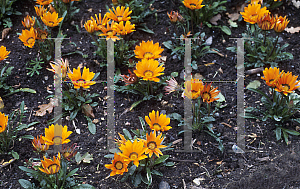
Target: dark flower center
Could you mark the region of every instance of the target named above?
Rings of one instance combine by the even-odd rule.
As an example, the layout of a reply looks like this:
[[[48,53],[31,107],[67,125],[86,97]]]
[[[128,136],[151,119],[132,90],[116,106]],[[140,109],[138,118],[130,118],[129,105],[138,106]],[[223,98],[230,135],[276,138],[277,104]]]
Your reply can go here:
[[[27,43],[30,44],[34,42],[36,40],[32,37],[30,37],[27,39]]]
[[[153,150],[157,148],[157,145],[155,141],[151,141],[147,143],[147,147],[151,150]]]
[[[122,170],[123,166],[123,163],[121,161],[117,161],[114,166],[117,170]]]
[[[144,58],[147,58],[148,59],[153,57],[153,53],[149,52],[145,52],[144,54]]]
[[[145,76],[148,77],[152,77],[153,76],[153,72],[150,70],[146,70],[144,73]]]
[[[138,153],[134,152],[132,152],[131,154],[130,152],[129,158],[133,160],[137,159],[138,157]]]
[[[49,170],[50,174],[52,174],[56,173],[59,169],[60,166],[57,164],[52,164],[48,166],[47,169]]]

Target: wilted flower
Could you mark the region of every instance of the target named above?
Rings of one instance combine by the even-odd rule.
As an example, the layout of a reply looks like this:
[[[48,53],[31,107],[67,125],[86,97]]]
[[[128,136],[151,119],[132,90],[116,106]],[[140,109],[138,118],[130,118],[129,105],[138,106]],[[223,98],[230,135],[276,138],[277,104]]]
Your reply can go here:
[[[165,68],[164,69],[163,65],[159,66],[159,62],[155,60],[151,59],[143,59],[137,63],[136,66],[136,70],[134,70],[134,72],[138,77],[142,77],[144,81],[145,80],[148,80],[156,82],[158,82],[161,80],[158,78],[157,77],[164,74],[163,72]]]
[[[166,148],[167,146],[161,144],[164,139],[165,138],[160,138],[162,137],[162,133],[160,133],[156,138],[156,131],[154,131],[149,134],[151,135],[146,134],[146,140],[144,140],[144,144],[147,148],[145,152],[145,154],[149,154],[149,157],[152,157],[153,153],[158,157],[160,156],[158,155],[163,155],[161,151],[160,152],[160,148]]]
[[[285,17],[287,16],[283,17],[282,16],[278,17],[276,14],[276,20],[274,28],[274,31],[279,32],[279,33],[283,31],[284,31],[284,30],[287,26],[287,25],[290,21]]]
[[[45,30],[41,30],[40,28],[37,28],[35,31],[36,35],[36,39],[43,41],[47,38],[48,34],[49,33]]]
[[[56,124],[55,127],[53,124],[48,127],[50,128],[45,128],[45,136],[42,136],[42,139],[46,141],[44,142],[48,145],[50,145],[65,144],[70,142],[70,139],[66,139],[72,134],[72,131],[68,131],[67,128],[67,126],[64,126]],[[62,131],[62,133],[59,133],[58,136],[55,136],[56,132],[55,133],[55,128],[56,128],[59,127],[61,128],[57,129]]]
[[[129,69],[128,71],[130,75],[129,76],[125,75],[120,75],[123,79],[123,80],[126,84],[125,86],[136,83],[138,80],[138,78],[136,74],[131,72]]]
[[[124,6],[123,6],[119,6],[115,9],[113,6],[113,12],[110,8],[109,10],[110,11],[106,13],[108,18],[118,22],[123,21],[127,21],[131,19],[132,18],[128,16],[133,12],[131,11],[129,11],[129,7],[127,7],[126,10]]]
[[[37,16],[41,16],[39,17],[44,16],[42,15],[48,11],[43,7],[45,6],[40,5],[38,6],[36,6],[34,7],[36,12]]]
[[[144,146],[144,142],[143,141],[139,141],[139,143],[136,138],[133,143],[129,140],[124,144],[120,144],[122,145],[118,148],[123,152],[118,154],[119,155],[124,158],[124,162],[129,162],[127,163],[133,162],[134,165],[139,166],[139,161],[144,159],[148,157],[143,153],[147,150],[146,149]]]
[[[91,81],[93,78],[95,74],[95,73],[89,71],[89,68],[84,67],[83,72],[81,77],[81,73],[80,68],[79,65],[77,69],[73,68],[73,73],[69,72],[68,75],[71,80],[73,84],[75,89],[80,89],[78,88],[82,87],[86,89],[91,87],[90,86],[95,84],[96,83],[95,81]]]
[[[28,14],[24,19],[24,22],[22,21],[23,26],[28,29],[34,26],[35,22],[35,20],[34,16],[32,20],[32,16],[31,18]]]
[[[39,168],[39,170],[49,175],[49,174],[53,174],[57,173],[60,169],[61,165],[60,164],[61,157],[60,153],[58,153],[58,157],[53,156],[53,160],[49,159],[47,159],[44,155],[44,160],[41,160],[42,166],[44,168]]]
[[[36,33],[34,28],[32,28],[34,27],[30,28],[30,30],[22,30],[22,34],[19,37],[19,38],[23,43],[24,45],[29,47],[32,48],[34,46],[36,37]]]
[[[41,19],[44,23],[46,25],[50,27],[54,27],[59,25],[58,24],[63,20],[63,16],[62,18],[58,18],[58,13],[54,12],[53,13],[49,12],[47,12],[43,14],[41,18]]]
[[[51,5],[53,4],[49,4],[49,12],[52,12],[50,13],[56,12],[55,8]]]
[[[167,14],[170,19],[170,21],[174,23],[179,21],[180,22],[184,21],[184,19],[178,12],[177,10],[177,12],[173,11],[171,11],[169,15],[168,11]]]
[[[164,49],[159,46],[159,43],[157,43],[153,44],[153,41],[146,41],[148,42],[142,41],[139,46],[136,46],[134,51],[136,55],[135,57],[141,59],[153,59],[160,58],[161,56],[160,54],[162,53]]]
[[[0,112],[0,133],[4,132],[7,126],[8,122],[8,116],[5,116],[5,114]]]
[[[257,23],[257,19],[262,16],[269,13],[269,12],[266,7],[261,8],[261,4],[255,3],[257,4],[251,4],[244,8],[244,12],[241,12],[241,14],[243,17],[245,22],[247,22],[253,24]]]
[[[165,94],[170,94],[172,92],[180,90],[181,88],[178,84],[175,78],[174,79],[173,75],[171,79],[166,81],[168,85],[164,87],[164,89],[167,93]]]
[[[62,147],[62,153],[63,157],[69,161],[71,161],[69,160],[77,154],[76,148],[80,146],[77,146],[77,143],[75,143],[71,145],[63,144]]]
[[[8,56],[11,51],[7,51],[5,46],[1,46],[0,49],[0,62],[8,57]]]
[[[203,0],[185,0],[183,1],[182,1],[184,5],[185,6],[190,9],[192,10],[196,9],[200,9],[206,5],[202,5]]]
[[[157,131],[163,131],[161,132],[167,131],[173,127],[167,125],[171,124],[170,123],[170,118],[169,118],[164,114],[159,114],[159,111],[155,112],[153,109],[153,111],[149,113],[149,117],[147,116],[145,116],[145,119],[151,129]]]
[[[265,14],[262,16],[258,18],[257,23],[259,27],[263,30],[270,30],[274,28],[276,19],[268,13],[266,14]]]
[[[44,153],[45,152],[49,149],[49,145],[46,144],[42,137],[42,135],[41,135],[39,136],[38,136],[32,140],[32,144],[34,148],[35,151]]]
[[[47,68],[48,70],[53,72],[55,73],[59,73],[59,69],[60,67],[60,71],[62,80],[66,80],[65,79],[67,76],[67,72],[70,72],[69,63],[68,59],[65,59],[65,62],[62,58],[60,61],[52,63],[50,63],[50,67],[51,65],[52,69],[50,69]]]
[[[118,5],[118,0],[112,0],[113,5],[116,6]]]
[[[117,154],[116,152],[114,155],[114,159],[112,160],[112,164],[105,164],[105,167],[112,170],[112,173],[111,171],[110,176],[113,176],[117,174],[123,175],[124,172],[128,172],[127,165],[128,167],[128,162],[125,161],[124,157],[121,157],[123,156]]]

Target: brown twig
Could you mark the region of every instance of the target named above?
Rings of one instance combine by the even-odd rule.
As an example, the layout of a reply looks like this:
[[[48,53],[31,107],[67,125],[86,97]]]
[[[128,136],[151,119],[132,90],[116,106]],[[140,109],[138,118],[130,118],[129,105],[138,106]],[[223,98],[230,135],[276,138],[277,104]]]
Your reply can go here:
[[[247,76],[248,75],[259,73],[263,71],[264,69],[264,67],[260,67],[258,68],[252,69],[245,72]]]

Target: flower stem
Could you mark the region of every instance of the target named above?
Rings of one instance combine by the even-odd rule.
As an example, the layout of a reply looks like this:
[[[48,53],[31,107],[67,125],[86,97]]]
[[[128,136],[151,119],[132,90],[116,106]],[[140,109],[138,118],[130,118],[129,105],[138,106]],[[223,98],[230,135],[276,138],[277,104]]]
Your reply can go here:
[[[276,39],[276,41],[275,42],[272,50],[269,56],[269,57],[272,56],[273,53],[275,49],[278,42],[278,38],[279,38],[277,34]]]

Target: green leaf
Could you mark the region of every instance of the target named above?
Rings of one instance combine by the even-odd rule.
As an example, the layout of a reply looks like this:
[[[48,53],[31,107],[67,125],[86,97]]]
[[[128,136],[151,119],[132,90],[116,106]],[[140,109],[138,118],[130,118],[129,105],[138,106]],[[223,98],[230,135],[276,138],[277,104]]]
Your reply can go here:
[[[284,131],[286,130],[282,130],[284,139],[287,145],[288,145],[288,134]]]
[[[228,22],[231,27],[238,27],[237,23],[235,22],[230,19],[229,18]]]
[[[223,96],[221,92],[216,96],[218,97],[215,97],[220,99],[216,100],[218,102],[226,102],[226,100],[224,96]]]
[[[33,139],[35,138],[31,135],[23,135],[25,136],[21,136],[21,138],[28,139]]]
[[[155,160],[154,165],[159,164],[163,162],[169,158],[169,155],[165,155],[161,156]]]
[[[12,150],[12,152],[11,152],[14,159],[19,159],[19,154],[16,152]]]
[[[260,81],[256,80],[253,81],[252,81],[247,85],[246,89],[252,88],[255,89],[259,88],[261,84]]]
[[[299,132],[293,130],[285,129],[284,130],[284,131],[292,135],[299,136],[300,134]]]
[[[93,122],[89,121],[88,122],[88,128],[89,130],[93,135],[96,134],[96,126]]]
[[[65,177],[67,178],[74,175],[79,169],[80,168],[75,168],[75,169],[68,173],[69,174]]]
[[[258,93],[265,97],[271,104],[272,102],[268,96],[264,93],[261,91],[257,89],[252,88],[248,88],[248,90],[250,90],[254,92]]]
[[[164,175],[160,172],[156,170],[152,170],[151,173],[159,176],[163,176]]]
[[[135,172],[136,168],[137,168],[136,165],[132,165],[128,170],[128,174],[131,175]]]
[[[172,42],[170,41],[165,41],[167,42],[163,42],[163,44],[165,47],[169,49],[173,49]]]
[[[94,189],[96,188],[88,184],[81,184],[79,185],[71,188],[76,189]]]
[[[38,172],[32,169],[26,168],[28,167],[20,166],[19,167],[20,169],[28,173],[30,173],[36,175],[38,174]]]
[[[175,165],[175,163],[173,162],[168,162],[164,165],[170,167]]]
[[[136,174],[136,176],[134,178],[134,183],[133,183],[135,187],[139,187],[138,186],[141,182],[141,173],[140,173]]]
[[[113,159],[114,158],[114,154],[108,154],[103,157],[105,158],[109,158]]]
[[[220,27],[222,31],[228,35],[231,35],[231,32],[230,28],[229,28],[226,26],[222,26]]]
[[[81,101],[84,102],[85,102],[85,98],[81,97],[82,96],[77,96],[76,98]]]
[[[144,119],[141,117],[139,117],[140,122],[143,130],[146,130],[146,125]]]
[[[175,77],[174,78],[178,76],[178,72],[173,72],[172,71],[171,76]]]
[[[28,189],[32,188],[33,186],[30,181],[23,179],[19,179],[18,181],[23,188]]]
[[[281,139],[281,128],[279,127],[278,126],[275,130],[276,137],[277,141]]]
[[[19,88],[21,89],[17,89],[22,92],[27,92],[35,94],[37,92],[35,90],[28,88]]]
[[[132,139],[132,137],[130,133],[127,129],[123,129],[124,136],[128,139]]]
[[[131,106],[129,110],[130,111],[135,107],[141,103],[141,102],[145,100],[140,100],[135,102],[131,105]]]
[[[146,170],[147,170],[147,174],[145,175],[147,175],[148,185],[151,185],[152,181],[152,177],[151,173],[150,168],[147,167]]]

